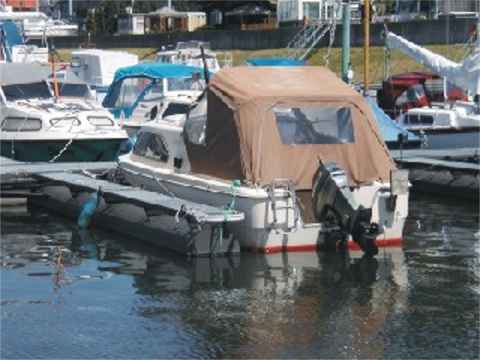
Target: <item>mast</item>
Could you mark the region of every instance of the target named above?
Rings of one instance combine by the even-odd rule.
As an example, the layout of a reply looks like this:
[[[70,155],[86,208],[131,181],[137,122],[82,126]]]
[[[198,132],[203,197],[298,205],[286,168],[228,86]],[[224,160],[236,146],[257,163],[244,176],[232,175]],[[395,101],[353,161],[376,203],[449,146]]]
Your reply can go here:
[[[348,74],[350,62],[350,6],[349,2],[345,2],[347,3],[343,3],[342,34],[342,61],[341,66],[342,64],[341,72],[343,81],[348,82]]]
[[[369,34],[370,16],[370,4],[369,0],[364,0],[364,68],[363,66],[364,74],[364,93],[366,93],[368,89],[369,83],[368,74],[369,68],[368,63],[369,65],[369,44],[370,38]]]

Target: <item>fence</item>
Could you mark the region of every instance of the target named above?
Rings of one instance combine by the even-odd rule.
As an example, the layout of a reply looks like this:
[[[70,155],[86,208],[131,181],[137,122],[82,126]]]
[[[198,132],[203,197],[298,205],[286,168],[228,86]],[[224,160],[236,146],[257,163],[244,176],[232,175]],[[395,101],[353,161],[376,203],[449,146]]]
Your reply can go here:
[[[191,32],[182,32],[141,35],[98,36],[91,39],[97,48],[157,48],[173,44],[179,41],[198,40],[210,42],[212,50],[230,50],[234,49],[249,50],[283,48],[300,28],[289,27],[270,30],[207,30]],[[465,43],[472,31],[476,25],[476,19],[460,19],[444,18],[440,20],[423,20],[400,23],[393,23],[388,26],[390,30],[405,37],[411,41],[420,45]],[[86,36],[54,38],[56,48],[76,48],[86,42]],[[381,46],[385,43],[382,37],[383,31],[383,24],[372,24],[370,32],[371,36],[371,46]],[[351,46],[356,47],[363,45],[363,29],[361,24],[353,24],[351,31]],[[335,39],[334,46],[341,46],[341,24],[338,24]],[[324,39],[316,47],[326,47],[328,39]]]

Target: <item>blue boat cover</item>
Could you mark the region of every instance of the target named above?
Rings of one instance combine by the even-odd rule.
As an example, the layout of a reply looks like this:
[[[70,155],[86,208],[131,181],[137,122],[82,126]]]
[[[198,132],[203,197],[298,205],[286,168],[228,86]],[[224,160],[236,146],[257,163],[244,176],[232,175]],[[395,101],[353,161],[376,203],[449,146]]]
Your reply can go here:
[[[11,20],[5,20],[0,23],[0,28],[1,42],[5,52],[7,62],[11,62],[11,50],[13,46],[18,45],[24,44],[24,41],[20,33],[16,24]]]
[[[245,62],[249,65],[254,66],[302,66],[306,65],[306,62],[302,60],[291,59],[289,58],[279,57],[275,58],[274,57],[270,58],[255,58],[249,59]]]
[[[125,78],[130,77],[146,77],[154,79],[168,78],[189,77],[194,73],[200,73],[203,77],[203,69],[201,68],[176,64],[160,63],[142,63],[135,65],[121,68],[116,71],[112,84]]]
[[[141,100],[150,87],[146,87],[143,92],[130,107],[114,108],[114,105],[119,95],[121,86],[123,80],[129,78],[148,78],[153,80],[167,78],[185,78],[190,77],[195,73],[199,73],[202,78],[204,77],[204,72],[202,68],[176,64],[162,63],[142,63],[118,69],[115,73],[113,82],[108,89],[107,93],[102,103],[104,107],[109,108],[113,114],[117,119],[123,113],[128,118]]]
[[[398,139],[398,134],[408,134],[408,141],[418,141],[421,139],[413,133],[408,131],[399,125],[388,116],[378,105],[375,100],[369,97],[366,97],[367,102],[372,110],[374,114],[381,133],[383,138],[385,142],[396,142]]]

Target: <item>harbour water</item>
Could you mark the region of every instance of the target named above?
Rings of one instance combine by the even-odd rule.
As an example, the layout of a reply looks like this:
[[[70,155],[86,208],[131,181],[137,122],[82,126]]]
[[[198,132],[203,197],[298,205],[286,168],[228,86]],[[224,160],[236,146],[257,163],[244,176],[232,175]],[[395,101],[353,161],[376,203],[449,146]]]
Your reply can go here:
[[[295,253],[268,255],[243,254],[238,257],[206,259],[188,259],[112,234],[95,230],[79,231],[73,223],[43,212],[22,207],[1,209],[1,358],[109,358],[345,358],[479,358],[480,238],[478,208],[467,203],[412,194],[403,248],[382,250],[375,259],[362,258],[360,253],[352,253],[345,257],[337,254]]]

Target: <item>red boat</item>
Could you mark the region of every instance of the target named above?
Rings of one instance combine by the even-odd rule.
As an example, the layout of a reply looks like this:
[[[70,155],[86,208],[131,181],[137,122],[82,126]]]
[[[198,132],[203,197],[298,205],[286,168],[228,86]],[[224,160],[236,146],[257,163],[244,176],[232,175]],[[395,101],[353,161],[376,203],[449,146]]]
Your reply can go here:
[[[443,82],[442,78],[435,74],[424,72],[410,72],[396,75],[395,75],[382,82],[382,88],[378,91],[377,98],[379,106],[392,118],[396,118],[400,114],[411,108],[430,106],[431,102],[440,102],[444,101],[443,86]],[[447,85],[447,100],[466,100],[467,98],[462,90],[449,84]]]

